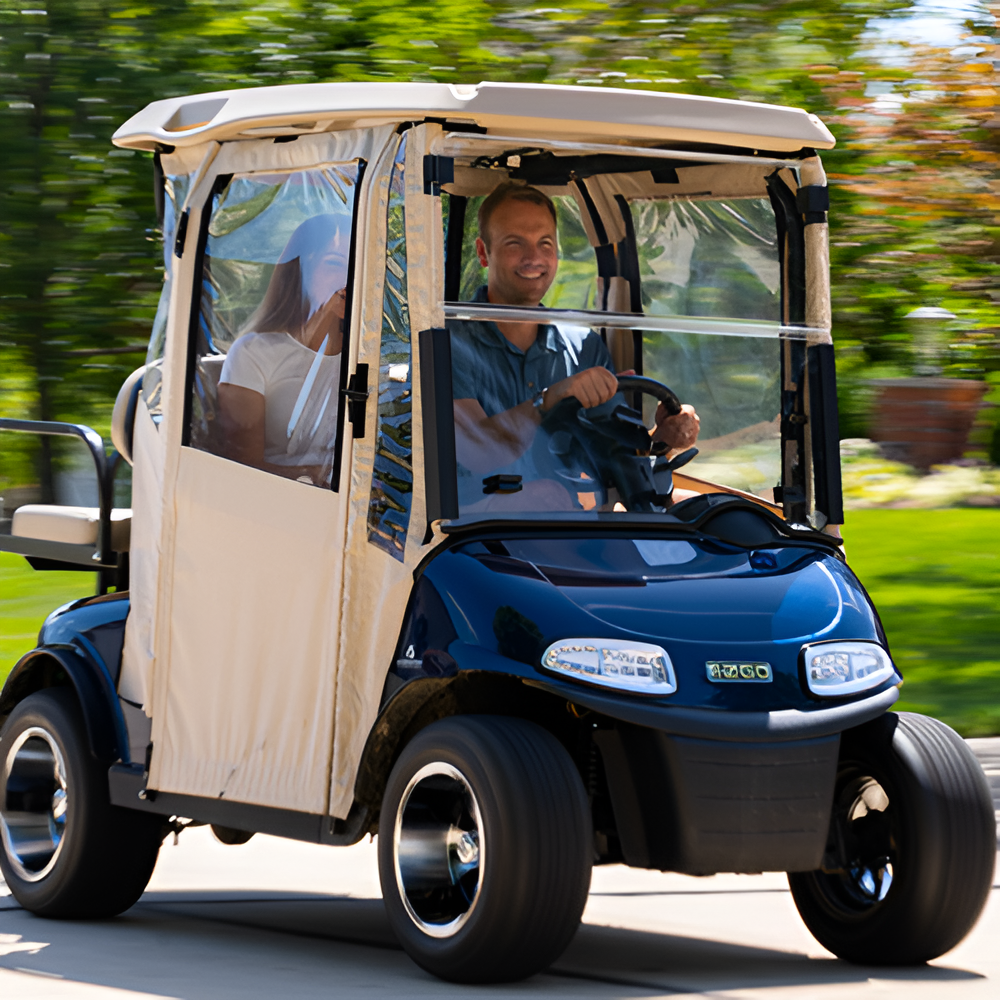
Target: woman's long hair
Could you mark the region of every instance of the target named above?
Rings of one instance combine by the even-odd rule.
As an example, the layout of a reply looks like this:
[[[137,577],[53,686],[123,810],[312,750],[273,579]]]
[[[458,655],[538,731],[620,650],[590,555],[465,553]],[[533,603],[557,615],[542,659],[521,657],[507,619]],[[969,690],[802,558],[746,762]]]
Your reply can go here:
[[[344,236],[341,230],[345,218],[331,214],[323,214],[311,218],[300,224],[289,239],[273,271],[262,301],[240,330],[238,335],[251,332],[266,333],[286,333],[304,343],[307,321],[322,303],[316,302],[311,287],[312,277],[330,249],[338,245]],[[303,269],[307,280],[303,284]],[[344,282],[346,286],[346,265]]]
[[[297,258],[275,265],[264,296],[260,304],[238,332],[238,337],[250,332],[267,333],[286,333],[301,341],[304,337],[304,326],[308,316],[308,306],[303,300],[300,262]]]

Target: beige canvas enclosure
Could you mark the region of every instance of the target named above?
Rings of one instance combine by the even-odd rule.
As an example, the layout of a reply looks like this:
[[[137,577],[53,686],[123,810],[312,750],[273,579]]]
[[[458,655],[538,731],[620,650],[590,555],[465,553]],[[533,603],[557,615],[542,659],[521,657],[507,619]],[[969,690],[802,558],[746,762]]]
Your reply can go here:
[[[359,762],[375,721],[412,586],[414,569],[442,539],[439,522],[428,524],[418,335],[459,314],[447,305],[442,197],[480,197],[508,178],[519,150],[529,147],[559,158],[586,154],[686,161],[668,185],[649,172],[605,170],[583,190],[577,181],[537,184],[547,195],[574,203],[592,247],[624,237],[617,198],[685,201],[767,198],[766,176],[779,172],[793,196],[800,185],[826,185],[817,157],[790,162],[777,155],[736,155],[684,148],[683,141],[780,150],[830,144],[825,128],[801,111],[658,95],[544,90],[545,106],[531,89],[485,85],[479,88],[322,86],[268,89],[263,105],[242,92],[154,104],[118,130],[118,144],[156,149],[169,190],[167,239],[176,244],[135,423],[131,605],[119,693],[152,720],[149,788],[345,819],[352,805]],[[304,378],[311,386],[329,378],[322,406],[298,396],[291,415],[315,428],[333,417],[328,466],[296,477],[243,463],[217,441],[238,360],[295,238],[313,218],[341,219],[343,261],[350,257],[343,343],[332,375],[314,366]],[[807,327],[797,334],[817,342],[829,339],[825,225],[807,229]],[[620,280],[609,279],[599,304],[617,369],[632,367],[632,315]],[[734,332],[776,337],[789,318],[737,322]],[[437,183],[427,173],[435,157],[453,162],[454,174]],[[369,372],[367,399],[349,394],[363,370]],[[678,328],[676,319],[648,315],[646,328]]]

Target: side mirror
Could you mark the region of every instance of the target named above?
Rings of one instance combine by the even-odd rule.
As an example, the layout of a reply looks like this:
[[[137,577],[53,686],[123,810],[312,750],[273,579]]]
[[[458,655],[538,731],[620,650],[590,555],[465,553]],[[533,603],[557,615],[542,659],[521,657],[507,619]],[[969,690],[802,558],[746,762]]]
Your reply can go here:
[[[132,466],[132,457],[134,422],[137,404],[147,366],[144,365],[127,377],[116,397],[111,420],[111,437],[114,447],[126,462]]]

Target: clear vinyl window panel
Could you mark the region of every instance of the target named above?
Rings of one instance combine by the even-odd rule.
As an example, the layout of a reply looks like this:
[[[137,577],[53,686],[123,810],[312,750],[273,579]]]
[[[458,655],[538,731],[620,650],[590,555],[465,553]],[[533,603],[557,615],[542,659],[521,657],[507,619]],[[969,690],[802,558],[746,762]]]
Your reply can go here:
[[[451,339],[459,506],[463,516],[537,515],[667,511],[673,503],[720,487],[748,492],[770,502],[781,479],[781,351],[785,340],[808,334],[782,325],[781,261],[775,215],[761,175],[758,195],[713,196],[710,190],[747,192],[756,183],[736,164],[731,179],[713,165],[702,189],[692,166],[655,172],[645,162],[618,173],[583,157],[560,182],[554,160],[538,189],[551,197],[555,210],[559,263],[540,304],[499,299],[510,280],[494,280],[493,302],[481,292],[490,275],[479,263],[476,245],[481,192],[509,177],[499,166],[523,171],[529,156],[521,150],[511,168],[511,158],[494,157],[479,177],[456,173],[456,191],[467,191],[458,282],[450,286],[458,301],[444,304]],[[650,394],[622,393],[589,410],[571,396],[543,414],[531,406],[538,392],[573,378],[589,368],[604,368],[617,375],[635,370],[669,388],[700,416],[699,454],[670,477],[664,473],[666,441],[655,445],[657,402]],[[518,346],[499,330],[504,323],[537,323],[536,342]],[[448,197],[441,207],[449,224],[456,214]],[[446,261],[446,272],[454,283],[454,261]],[[680,183],[692,194],[672,193]],[[496,254],[495,268],[509,266]],[[445,240],[452,253],[457,240]]]
[[[287,173],[234,174],[212,200],[206,235],[191,403],[190,445],[306,484],[329,487],[335,458],[345,317],[349,303],[348,269],[359,164],[358,160]]]
[[[629,205],[634,225],[643,310],[649,316],[684,316],[779,322],[781,314],[781,281],[776,222],[769,198],[718,199],[701,198],[635,199]],[[681,400],[694,406],[701,420],[698,458],[683,470],[690,475],[772,499],[772,489],[780,480],[780,343],[774,339],[734,336],[721,337],[665,331],[642,331],[642,372],[672,387]],[[653,405],[646,396],[643,408],[646,419],[652,423]]]
[[[142,392],[145,404],[157,425],[163,416],[162,383],[162,362],[165,351],[170,299],[172,291],[172,272],[175,259],[174,248],[178,219],[189,189],[191,178],[188,174],[174,175],[166,174],[164,178],[164,213],[162,229],[163,283],[155,316],[146,358],[147,370],[144,375]]]
[[[771,339],[728,336],[722,337],[645,330],[642,335],[643,373],[670,386],[684,403],[693,405],[700,418],[699,455],[679,473],[751,493],[772,501],[773,487],[781,481],[780,383],[782,342]],[[647,396],[642,400],[645,419],[651,427],[656,403]]]
[[[368,513],[368,540],[398,559],[403,559],[413,493],[412,437],[412,342],[407,300],[407,264],[405,198],[405,162],[406,138],[404,134],[396,153],[390,183],[387,216],[386,247],[378,386],[378,404],[374,466]]]
[[[521,379],[540,385],[551,384],[585,366],[612,366],[598,330],[552,323],[544,332],[547,349],[528,352],[523,361],[480,335],[475,323],[451,322],[458,492],[461,516],[540,515],[669,510],[671,503],[722,487],[741,490],[773,502],[773,487],[781,481],[780,388],[780,340],[646,331],[642,337],[645,374],[671,388],[683,403],[693,405],[700,418],[699,455],[672,475],[674,494],[666,498],[670,478],[660,470],[670,456],[655,454],[666,447],[651,446],[657,403],[653,396],[619,392],[605,404],[587,409],[569,398],[539,417],[523,402]]]
[[[643,312],[657,316],[692,316],[760,320],[778,322],[781,316],[780,261],[774,213],[768,197],[719,200],[701,198],[637,199],[630,202],[638,258]]]

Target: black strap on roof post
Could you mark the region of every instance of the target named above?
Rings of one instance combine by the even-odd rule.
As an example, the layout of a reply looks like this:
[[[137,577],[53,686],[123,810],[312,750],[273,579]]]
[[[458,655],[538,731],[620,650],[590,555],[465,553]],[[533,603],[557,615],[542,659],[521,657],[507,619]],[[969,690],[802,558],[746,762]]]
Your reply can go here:
[[[422,120],[424,124],[436,124],[440,125],[444,133],[460,133],[487,134],[488,130],[487,128],[471,122],[457,121],[451,121],[445,118],[437,117],[426,117]]]
[[[630,292],[630,311],[639,314],[643,312],[642,302],[640,270],[636,233],[629,203],[623,195],[617,194],[615,199],[622,216],[626,236],[618,245],[618,263],[620,275],[628,281]],[[633,367],[636,375],[643,376],[643,332],[636,329],[633,333]],[[635,392],[632,403],[633,407],[641,412],[641,395]]]
[[[182,258],[186,241],[187,232],[190,213],[190,209],[185,209],[178,220],[177,225],[173,250],[176,257]]]
[[[153,194],[157,225],[162,233],[165,211],[165,179],[161,161],[161,152],[155,151],[153,158]]]
[[[462,259],[467,201],[467,197],[456,195],[449,195],[445,254],[445,302],[459,302],[462,267]]]
[[[630,286],[630,310],[634,313],[642,313],[642,305],[639,261],[636,236],[633,219],[628,201],[622,194],[616,194],[615,199],[622,216],[626,236],[618,245],[619,275],[626,279]],[[636,374],[642,374],[638,369]]]
[[[354,191],[354,203],[352,209],[352,220],[348,262],[346,307],[343,322],[345,337],[349,341],[352,322],[355,294],[355,281],[357,269],[357,248],[360,212],[360,195],[367,167],[367,160],[359,158],[357,162],[358,168]],[[332,491],[339,492],[345,446],[344,427],[347,407],[342,405],[338,409],[334,456],[330,487]],[[343,362],[349,355],[349,343],[344,343],[341,359],[339,393],[344,394],[348,388],[347,365]],[[358,424],[353,424],[353,430],[358,431]],[[364,382],[367,389],[367,376]]]
[[[609,241],[605,226],[591,194],[588,189],[586,183],[583,179],[575,178],[576,186],[580,193],[594,228],[596,238],[600,246],[608,245]]]
[[[830,204],[828,187],[819,185],[808,185],[797,189],[795,198],[797,211],[804,216],[804,225],[819,223],[826,223]]]
[[[782,467],[781,495],[784,516],[792,523],[807,523],[807,488],[805,459],[805,425],[807,421],[804,404],[806,348],[804,340],[784,340],[780,342],[781,358],[781,439]],[[775,216],[779,253],[783,312],[782,322],[791,326],[804,326],[806,302],[805,269],[805,248],[803,220],[790,189],[777,169],[765,178]]]
[[[433,196],[440,196],[442,185],[454,182],[454,158],[444,156],[427,154],[423,159],[423,171],[424,193]]]
[[[839,451],[839,428],[835,360],[833,344],[818,344],[808,348],[809,413],[815,488],[815,508],[832,524],[842,524],[844,520],[841,469]]]

